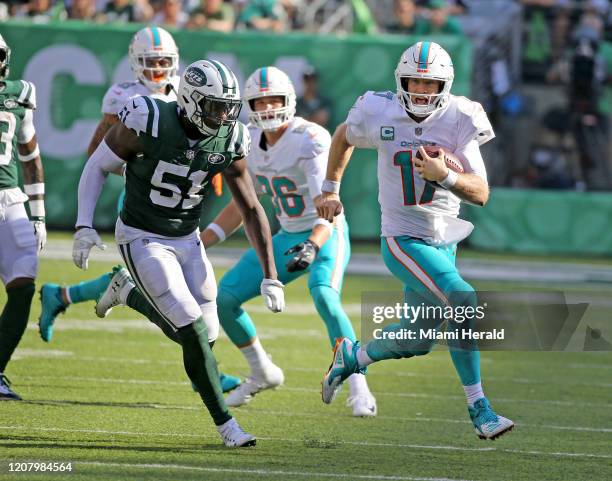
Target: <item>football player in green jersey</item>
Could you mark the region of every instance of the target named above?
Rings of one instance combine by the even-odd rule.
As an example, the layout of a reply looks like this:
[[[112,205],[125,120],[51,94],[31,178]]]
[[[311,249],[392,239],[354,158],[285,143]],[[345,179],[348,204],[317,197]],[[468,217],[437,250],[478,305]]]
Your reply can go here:
[[[35,287],[34,283],[38,268],[37,254],[44,246],[46,239],[44,197],[44,181],[43,170],[33,122],[33,111],[36,107],[35,89],[32,83],[21,80],[5,80],[9,72],[10,49],[0,34],[0,276],[7,292],[7,301],[0,316],[0,400],[18,400],[22,399],[9,386],[9,381],[3,373],[26,328]],[[22,165],[24,192],[18,186],[18,164]],[[30,215],[29,220],[24,205],[28,200]]]
[[[278,281],[273,255],[270,228],[247,171],[245,158],[251,145],[248,130],[237,119],[242,105],[236,76],[221,62],[200,60],[187,67],[181,77],[177,102],[164,102],[147,96],[129,100],[119,115],[121,122],[113,126],[87,162],[79,184],[79,204],[72,258],[78,267],[85,268],[91,248],[103,244],[92,224],[95,206],[108,172],[126,166],[126,197],[116,228],[116,240],[130,274],[113,279],[113,289],[121,303],[134,307],[135,299],[151,305],[155,312],[150,318],[163,326],[166,335],[181,344],[186,372],[197,388],[227,447],[255,445],[255,438],[244,431],[231,416],[221,393],[216,362],[211,350],[219,329],[216,305],[217,290],[213,271],[200,240],[198,227],[202,208],[213,176],[222,172],[243,217],[248,236],[258,254],[264,274],[260,289],[269,309],[277,313],[284,308],[283,284]]]

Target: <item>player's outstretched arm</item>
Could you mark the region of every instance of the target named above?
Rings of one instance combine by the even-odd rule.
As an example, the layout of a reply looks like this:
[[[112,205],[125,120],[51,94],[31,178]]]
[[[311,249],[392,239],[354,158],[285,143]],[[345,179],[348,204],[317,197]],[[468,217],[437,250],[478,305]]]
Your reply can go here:
[[[45,222],[44,193],[44,173],[38,145],[36,135],[33,135],[31,139],[24,143],[18,143],[18,154],[22,168],[23,176],[24,189],[29,198],[30,217],[34,230],[39,251],[43,249],[47,238]]]
[[[240,211],[233,199],[227,204],[217,216],[200,234],[201,241],[206,249],[224,240],[239,228],[242,224],[242,216]]]
[[[256,192],[246,166],[246,158],[241,158],[232,163],[223,173],[232,194],[235,203],[243,218],[246,233],[259,258],[264,276],[261,286],[261,293],[268,308],[275,313],[283,310],[285,305],[284,298],[283,284],[279,281],[275,265],[270,227],[264,210],[257,198]]]
[[[102,249],[106,248],[93,226],[93,214],[99,197],[108,174],[122,168],[125,162],[132,158],[139,150],[139,143],[138,138],[134,131],[129,129],[121,123],[116,123],[108,132],[104,139],[88,159],[81,175],[78,191],[78,212],[73,247],[73,261],[80,269],[88,269],[88,257],[92,247],[97,246]]]
[[[347,127],[346,123],[342,123],[338,127],[332,137],[327,168],[326,179],[323,184],[321,201],[317,207],[318,215],[327,221],[332,222],[334,217],[342,212],[342,204],[339,197],[340,184],[344,171],[350,160],[354,147],[347,140],[346,135]]]

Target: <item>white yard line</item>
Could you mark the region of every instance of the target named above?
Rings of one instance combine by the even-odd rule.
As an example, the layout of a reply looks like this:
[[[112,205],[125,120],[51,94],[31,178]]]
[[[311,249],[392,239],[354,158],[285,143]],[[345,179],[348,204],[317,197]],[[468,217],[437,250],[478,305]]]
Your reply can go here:
[[[428,445],[358,441],[328,440],[318,440],[323,444],[398,448],[405,449],[445,451],[490,452],[510,453],[522,455],[530,455],[551,457],[569,457],[574,458],[579,457],[603,459],[612,459],[612,455],[589,453],[561,452],[553,452],[530,450],[502,449],[493,447],[473,448],[459,446],[439,445]],[[55,428],[46,428],[27,426],[0,426],[0,430],[18,430],[52,432],[73,432],[97,434],[120,435],[136,436],[140,437],[145,436],[183,437],[194,438],[218,438],[215,436],[200,434],[157,433],[145,432],[102,430]],[[309,440],[302,439],[275,437],[257,437],[263,441],[276,441],[284,443],[292,443],[303,444]]]

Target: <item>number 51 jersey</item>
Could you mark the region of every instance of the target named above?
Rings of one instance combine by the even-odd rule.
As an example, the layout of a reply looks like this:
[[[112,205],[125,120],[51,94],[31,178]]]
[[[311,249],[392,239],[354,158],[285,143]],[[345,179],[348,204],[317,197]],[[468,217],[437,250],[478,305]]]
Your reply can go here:
[[[188,138],[180,122],[177,103],[145,96],[129,100],[119,115],[121,122],[137,134],[140,141],[141,153],[126,163],[126,197],[119,219],[125,226],[167,237],[181,237],[191,233],[198,228],[204,197],[210,192],[210,181],[214,175],[221,172],[236,160],[247,156],[250,146],[249,130],[238,121],[225,137],[207,137],[194,141]],[[130,242],[128,238],[121,238],[118,234],[118,241]]]
[[[493,130],[481,105],[466,98],[451,95],[446,107],[435,112],[421,122],[415,122],[407,113],[393,92],[368,92],[359,98],[351,109],[347,119],[347,141],[356,147],[376,149],[378,153],[378,165],[379,201],[381,208],[381,229],[383,237],[409,236],[422,239],[433,245],[438,245],[454,243],[468,236],[474,226],[458,218],[460,199],[448,190],[434,187],[423,179],[413,167],[413,159],[420,146],[439,146],[451,152],[458,153],[474,140],[480,146],[494,137]],[[459,155],[463,163],[465,172],[477,174],[486,181],[486,172],[481,155],[470,158]]]

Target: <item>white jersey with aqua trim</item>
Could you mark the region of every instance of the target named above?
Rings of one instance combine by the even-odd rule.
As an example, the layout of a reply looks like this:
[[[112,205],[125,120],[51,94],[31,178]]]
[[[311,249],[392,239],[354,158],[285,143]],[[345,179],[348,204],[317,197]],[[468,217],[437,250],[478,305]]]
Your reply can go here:
[[[469,223],[458,218],[460,199],[448,190],[436,188],[423,180],[413,168],[412,160],[420,146],[436,145],[456,154],[462,161],[465,172],[477,174],[486,181],[486,169],[477,147],[494,138],[493,129],[481,105],[464,97],[451,96],[446,107],[434,113],[419,123],[410,118],[394,92],[368,92],[359,98],[350,111],[347,120],[347,141],[356,147],[376,149],[378,153],[378,168],[379,200],[382,215],[381,228],[383,237],[410,236],[423,239],[434,246],[457,242],[470,234],[473,226]],[[463,154],[470,151],[469,157]]]
[[[172,90],[168,87],[166,93],[158,92],[152,92],[144,85],[137,81],[132,81],[114,84],[109,88],[104,97],[102,103],[102,114],[117,115],[127,101],[133,98],[141,96],[147,96],[160,99],[166,101],[176,101],[176,93],[180,79],[179,75],[171,78]]]
[[[252,142],[251,151],[247,157],[247,165],[258,193],[272,196],[276,214],[283,230],[294,233],[311,230],[318,216],[312,199],[321,194],[321,186],[326,174],[328,155],[331,139],[329,132],[322,127],[299,117],[295,117],[279,140],[272,146],[267,145],[262,130],[250,124],[249,126]]]

